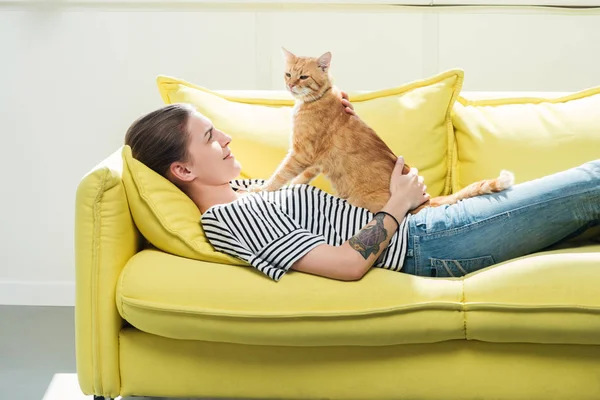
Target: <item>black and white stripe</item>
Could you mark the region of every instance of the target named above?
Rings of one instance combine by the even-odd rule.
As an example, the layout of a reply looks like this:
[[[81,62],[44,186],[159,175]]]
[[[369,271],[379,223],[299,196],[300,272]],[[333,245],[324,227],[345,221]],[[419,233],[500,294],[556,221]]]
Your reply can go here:
[[[340,245],[353,236],[373,218],[373,214],[363,208],[356,207],[344,200],[331,195],[311,185],[291,185],[272,192],[263,192],[246,195],[231,203],[213,206],[204,213],[201,220],[206,236],[215,249],[244,260],[274,280],[278,282],[293,263],[314,248],[322,244]],[[403,219],[399,229],[392,238],[387,248],[373,266],[399,271],[402,267],[406,253],[407,233],[407,219]],[[234,190],[246,188],[253,184],[262,184],[265,180],[245,179],[231,181],[231,185]]]

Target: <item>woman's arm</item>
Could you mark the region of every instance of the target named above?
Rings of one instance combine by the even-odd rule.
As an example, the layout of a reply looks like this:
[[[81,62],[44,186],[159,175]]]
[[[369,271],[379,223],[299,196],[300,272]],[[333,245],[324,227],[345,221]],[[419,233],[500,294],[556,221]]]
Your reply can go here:
[[[360,280],[388,245],[391,238],[398,227],[393,218],[383,214],[378,214],[354,236],[340,246],[333,246],[324,244],[316,247],[292,264],[291,269],[340,280]],[[423,179],[415,168],[411,168],[408,174],[403,175],[404,159],[399,156],[390,179],[390,198],[381,211],[387,212],[394,216],[399,222],[403,220],[408,212],[422,204],[429,199]]]
[[[325,244],[318,246],[294,263],[290,269],[344,281],[360,280],[366,273],[388,245],[398,227],[394,219],[384,214],[378,214],[355,235],[340,246],[333,246]],[[395,212],[405,215],[410,209],[407,201],[403,210],[396,209]],[[382,211],[387,211],[385,206]]]

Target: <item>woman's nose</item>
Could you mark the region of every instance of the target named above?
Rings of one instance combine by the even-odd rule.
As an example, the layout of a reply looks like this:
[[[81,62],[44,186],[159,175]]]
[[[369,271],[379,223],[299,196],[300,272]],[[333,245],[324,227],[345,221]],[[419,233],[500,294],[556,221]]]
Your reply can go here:
[[[222,147],[225,147],[231,142],[232,138],[228,135],[222,132],[221,131],[220,140],[220,145],[221,143]]]

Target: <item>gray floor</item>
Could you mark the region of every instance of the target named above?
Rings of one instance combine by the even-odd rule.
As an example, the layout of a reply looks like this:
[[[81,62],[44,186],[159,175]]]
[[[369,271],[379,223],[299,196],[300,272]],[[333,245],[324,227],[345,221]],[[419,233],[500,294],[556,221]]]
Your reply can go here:
[[[76,373],[74,330],[74,307],[0,306],[0,400],[42,400],[54,375],[58,373]],[[169,400],[164,398],[133,397],[120,400]]]
[[[55,373],[76,373],[74,338],[74,307],[50,307],[0,306],[0,398],[8,400],[41,400],[51,380]]]

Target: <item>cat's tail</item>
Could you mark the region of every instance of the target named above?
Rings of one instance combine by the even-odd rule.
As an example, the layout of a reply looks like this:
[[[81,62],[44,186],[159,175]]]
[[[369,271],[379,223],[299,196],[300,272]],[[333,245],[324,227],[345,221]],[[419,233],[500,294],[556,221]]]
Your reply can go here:
[[[454,204],[461,200],[485,194],[502,191],[511,187],[514,183],[514,174],[506,170],[502,170],[498,178],[480,181],[469,185],[456,193],[450,195],[434,197],[428,202],[413,212],[420,210],[423,206],[431,206],[435,207],[446,204]]]
[[[503,191],[511,187],[514,183],[514,174],[506,170],[502,170],[498,178],[479,181],[471,184],[454,194],[456,201],[481,195],[486,194]]]

